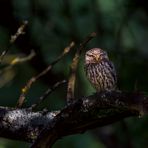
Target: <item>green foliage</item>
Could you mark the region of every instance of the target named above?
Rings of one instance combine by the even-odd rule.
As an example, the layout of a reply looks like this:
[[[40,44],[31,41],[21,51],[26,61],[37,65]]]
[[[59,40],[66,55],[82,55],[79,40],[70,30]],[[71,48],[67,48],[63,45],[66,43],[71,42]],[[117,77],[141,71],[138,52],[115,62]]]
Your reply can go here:
[[[148,91],[148,63],[148,52],[147,48],[148,44],[147,40],[148,36],[148,16],[147,18],[148,10],[146,7],[146,3],[136,0],[134,4],[132,0],[91,0],[59,0],[55,1],[47,0],[14,0],[1,5],[2,6],[10,11],[9,18],[7,17],[1,19],[0,26],[0,50],[1,52],[6,48],[10,38],[10,34],[12,35],[18,27],[20,22],[23,20],[28,20],[29,22],[26,34],[27,37],[24,36],[20,37],[10,50],[8,54],[5,58],[6,62],[10,61],[10,57],[15,56],[18,54],[27,54],[27,50],[35,49],[40,58],[35,60],[36,66],[31,62],[27,62],[20,65],[16,65],[9,73],[6,78],[7,80],[0,89],[0,101],[1,105],[10,106],[15,106],[22,88],[27,80],[41,71],[40,67],[44,67],[55,59],[71,41],[76,41],[77,46],[52,69],[52,77],[46,79],[40,79],[33,85],[28,94],[25,106],[29,106],[38,99],[47,88],[52,85],[51,80],[55,82],[59,79],[68,79],[69,73],[69,67],[77,47],[82,40],[91,32],[97,32],[97,37],[88,44],[82,55],[77,73],[76,91],[75,93],[77,97],[92,94],[95,90],[90,85],[85,76],[83,61],[85,51],[90,48],[95,47],[99,47],[105,49],[114,63],[116,67],[118,75],[119,88],[122,90],[133,91]],[[148,137],[147,127],[148,121],[146,116],[141,119],[129,119],[125,120],[126,127],[129,137],[127,137],[122,124],[118,123],[110,126],[111,129],[110,136],[104,131],[106,141],[102,140],[102,137],[98,133],[100,140],[96,140],[94,134],[90,133],[67,137],[55,144],[54,148],[63,147],[69,147],[78,148],[82,146],[87,148],[91,147],[95,148],[99,147],[100,148],[107,147],[109,138],[114,145],[118,144],[120,146],[125,145],[127,148],[129,139],[132,146],[136,148],[148,145],[147,141]],[[67,86],[63,86],[51,94],[46,101],[41,104],[39,109],[46,107],[50,110],[58,109],[64,106]],[[25,144],[16,145],[15,142],[6,141],[1,139],[0,147],[19,147]],[[1,78],[7,73],[0,74],[0,83],[2,83]],[[6,15],[4,10],[0,10],[1,14]],[[112,136],[114,136],[116,140],[111,140]],[[28,40],[25,43],[21,41]],[[11,9],[7,7],[10,5]]]

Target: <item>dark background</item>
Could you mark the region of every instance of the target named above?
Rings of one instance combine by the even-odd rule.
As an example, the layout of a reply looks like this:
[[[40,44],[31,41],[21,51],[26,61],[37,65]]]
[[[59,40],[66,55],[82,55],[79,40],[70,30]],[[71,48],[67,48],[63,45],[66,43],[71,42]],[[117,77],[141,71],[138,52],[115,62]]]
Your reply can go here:
[[[107,51],[111,59],[114,63],[116,67],[118,75],[118,86],[121,90],[134,91],[140,91],[146,93],[148,90],[148,7],[145,0],[54,0],[0,0],[0,52],[4,51],[8,46],[10,36],[14,34],[24,19],[29,22],[25,35],[19,37],[15,43],[11,46],[7,55],[0,66],[0,106],[10,106],[14,107],[20,94],[22,88],[28,79],[42,71],[46,66],[62,53],[63,49],[72,41],[76,41],[76,47],[53,68],[51,72],[35,83],[30,90],[26,98],[25,106],[28,106],[35,102],[43,93],[48,88],[58,81],[64,79],[68,79],[69,71],[69,67],[77,47],[82,40],[89,34],[92,32],[97,32],[97,37],[91,41],[90,41],[81,57],[77,74],[76,88],[75,95],[78,97],[91,94],[95,91],[90,85],[86,78],[83,66],[84,56],[85,51],[94,47],[99,47]],[[129,118],[114,124],[87,132],[81,135],[68,136],[58,141],[54,146],[54,148],[66,148],[64,147],[79,148],[83,147],[88,148],[112,148],[116,147],[139,148],[143,148],[148,147],[148,119],[145,115],[144,117],[134,118]],[[41,104],[39,110],[43,109],[44,106],[51,110],[59,109],[64,106],[66,95],[66,85],[64,85],[51,94],[46,101]],[[4,70],[4,67],[8,65],[12,59],[20,55],[28,55],[32,49],[36,50],[37,56],[30,61],[17,65],[8,70]],[[4,148],[21,147],[26,147],[30,146],[26,143],[8,140],[0,138],[0,147]]]

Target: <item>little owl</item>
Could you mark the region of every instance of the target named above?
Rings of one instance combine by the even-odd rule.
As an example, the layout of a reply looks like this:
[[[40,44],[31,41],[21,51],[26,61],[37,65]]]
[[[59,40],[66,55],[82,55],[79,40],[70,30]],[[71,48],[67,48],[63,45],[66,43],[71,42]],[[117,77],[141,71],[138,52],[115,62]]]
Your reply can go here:
[[[108,53],[99,48],[93,48],[86,52],[85,57],[85,68],[86,74],[90,82],[97,91],[98,92],[105,91],[111,91],[116,89],[116,85],[117,81],[116,72],[113,64],[109,59],[107,54]]]

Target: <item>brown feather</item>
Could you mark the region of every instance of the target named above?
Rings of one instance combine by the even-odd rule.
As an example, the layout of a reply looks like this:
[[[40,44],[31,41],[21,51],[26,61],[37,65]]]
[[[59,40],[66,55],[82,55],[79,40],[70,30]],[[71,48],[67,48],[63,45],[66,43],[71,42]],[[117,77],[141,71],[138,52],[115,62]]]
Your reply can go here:
[[[107,53],[101,49],[97,48],[94,48],[86,52],[85,59],[85,68],[86,74],[88,78],[88,79],[92,85],[98,92],[108,90],[115,90],[116,88],[117,78],[115,69],[113,64],[109,59]],[[97,58],[95,57],[99,57],[99,59]]]

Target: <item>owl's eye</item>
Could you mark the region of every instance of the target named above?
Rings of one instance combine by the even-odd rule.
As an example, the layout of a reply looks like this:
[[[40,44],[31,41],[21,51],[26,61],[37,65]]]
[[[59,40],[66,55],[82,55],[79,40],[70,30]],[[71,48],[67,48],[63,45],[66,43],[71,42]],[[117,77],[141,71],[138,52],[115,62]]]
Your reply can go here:
[[[85,56],[90,57],[94,58],[94,54],[90,53],[85,54],[87,55]]]

